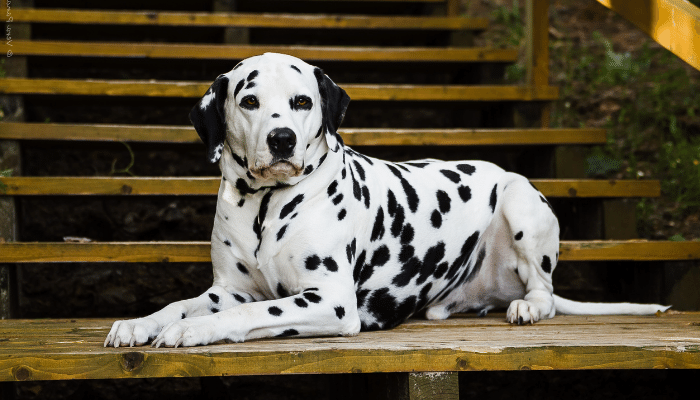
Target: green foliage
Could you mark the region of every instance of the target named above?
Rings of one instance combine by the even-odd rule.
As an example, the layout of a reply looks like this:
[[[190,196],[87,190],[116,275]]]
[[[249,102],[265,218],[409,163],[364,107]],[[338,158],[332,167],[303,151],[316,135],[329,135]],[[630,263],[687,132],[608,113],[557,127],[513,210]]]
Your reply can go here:
[[[675,203],[669,219],[700,212],[700,108],[700,92],[696,90],[697,83],[683,62],[664,49],[651,47],[648,43],[632,53],[615,51],[611,42],[595,31],[591,36],[593,40],[587,47],[567,40],[552,46],[551,58],[563,64],[558,79],[563,101],[555,107],[553,117],[556,126],[575,126],[590,125],[582,116],[608,128],[608,144],[593,148],[587,160],[588,175],[595,176],[626,178],[652,178],[661,180],[663,196]],[[638,211],[640,222],[657,212],[654,199],[639,202]]]
[[[7,169],[5,170],[0,170],[0,177],[7,177],[11,176],[12,170],[13,169]],[[7,185],[0,180],[0,193],[6,193],[7,191]]]
[[[111,166],[111,170],[109,173],[110,177],[116,174],[127,174],[131,176],[136,176],[131,170],[135,163],[135,154],[129,145],[125,142],[120,142],[125,146],[128,151],[130,155],[130,159],[129,163],[125,168],[117,169],[116,168],[117,159],[114,159]]]
[[[512,7],[499,6],[493,12],[492,16],[495,23],[505,27],[506,29],[505,34],[501,35],[496,41],[496,44],[500,46],[516,47],[520,45],[525,33],[525,28],[521,14],[518,0],[513,0]]]

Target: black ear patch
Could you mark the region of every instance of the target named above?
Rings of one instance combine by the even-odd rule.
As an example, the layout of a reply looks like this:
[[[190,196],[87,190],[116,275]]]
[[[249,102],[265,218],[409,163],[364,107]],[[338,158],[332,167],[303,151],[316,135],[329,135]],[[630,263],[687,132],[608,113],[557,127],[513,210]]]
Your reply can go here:
[[[314,74],[317,80],[320,94],[322,101],[322,125],[326,130],[326,137],[329,147],[333,151],[337,151],[343,145],[343,141],[337,131],[342,122],[350,100],[350,98],[345,91],[334,83],[331,79],[326,76],[320,68],[314,68]]]
[[[224,105],[227,97],[229,81],[228,77],[224,75],[219,75],[203,97],[192,109],[190,113],[190,119],[201,139],[207,147],[207,155],[210,162],[213,163],[217,162],[221,156],[226,135],[226,126]]]

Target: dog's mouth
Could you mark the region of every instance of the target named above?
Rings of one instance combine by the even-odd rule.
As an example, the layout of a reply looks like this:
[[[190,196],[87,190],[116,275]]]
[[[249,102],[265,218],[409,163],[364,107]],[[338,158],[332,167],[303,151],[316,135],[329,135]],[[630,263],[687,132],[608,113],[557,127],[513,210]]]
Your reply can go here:
[[[257,169],[250,169],[251,174],[257,179],[263,179],[263,180],[284,178],[291,177],[295,177],[301,175],[303,171],[303,167],[299,167],[286,160],[279,160],[268,166]]]

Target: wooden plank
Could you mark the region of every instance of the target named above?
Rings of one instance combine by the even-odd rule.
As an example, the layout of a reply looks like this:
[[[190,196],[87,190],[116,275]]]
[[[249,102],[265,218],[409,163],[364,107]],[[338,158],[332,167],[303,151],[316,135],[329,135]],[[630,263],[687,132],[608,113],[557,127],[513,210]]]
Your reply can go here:
[[[666,313],[659,316],[638,317],[632,316],[598,317],[560,316],[531,325],[512,326],[505,323],[503,314],[479,318],[462,315],[443,321],[412,320],[390,331],[364,332],[354,337],[341,337],[294,339],[277,339],[174,349],[144,347],[115,349],[101,347],[113,320],[18,320],[0,321],[0,381],[91,379],[240,375],[405,372],[443,372],[506,370],[618,369],[700,369],[700,313]]]
[[[354,101],[515,101],[554,100],[558,98],[558,88],[549,86],[542,87],[508,86],[504,85],[494,86],[480,85],[476,86],[458,85],[390,85],[368,84],[340,84]],[[202,97],[212,82],[173,81],[89,80],[43,79],[7,78],[0,80],[0,93],[13,94],[74,95],[111,96],[181,97],[192,98]]]
[[[606,131],[602,129],[464,129],[385,129],[363,128],[340,128],[340,133],[345,143],[351,146],[369,145],[373,146],[394,145],[406,146],[505,145],[546,145],[569,144],[603,144],[606,140]],[[27,140],[107,141],[151,142],[174,143],[201,143],[193,127],[187,126],[109,125],[39,123],[0,123],[0,139]]]
[[[221,178],[215,177],[53,177],[9,177],[0,179],[7,186],[4,193],[0,191],[0,196],[73,195],[115,195],[119,196],[140,195],[217,195]],[[534,179],[530,181],[547,197],[565,197],[574,198],[593,197],[597,198],[622,197],[660,197],[660,182],[653,180],[614,180],[562,179]]]
[[[16,242],[0,244],[0,262],[9,263],[95,262],[172,262],[210,262],[210,242],[199,241],[195,242],[107,242],[73,243],[51,242]],[[673,241],[561,241],[559,261],[675,261],[700,259],[700,241],[677,242]]]
[[[615,11],[635,25],[664,47],[672,52],[696,69],[700,70],[700,9],[687,1],[681,0],[598,0],[598,2]]]
[[[13,22],[50,23],[129,25],[201,27],[226,27],[332,29],[385,29],[456,30],[485,30],[489,22],[487,18],[421,16],[420,17],[402,16],[325,15],[299,14],[220,13],[141,11],[106,11],[67,9],[28,9],[12,8]]]
[[[88,42],[32,41],[13,41],[14,55],[38,56],[120,57],[126,58],[167,59],[202,59],[239,60],[269,52],[288,54],[308,61],[419,62],[516,62],[518,55],[516,49],[468,48],[387,47],[347,47],[244,45],[190,44]]]

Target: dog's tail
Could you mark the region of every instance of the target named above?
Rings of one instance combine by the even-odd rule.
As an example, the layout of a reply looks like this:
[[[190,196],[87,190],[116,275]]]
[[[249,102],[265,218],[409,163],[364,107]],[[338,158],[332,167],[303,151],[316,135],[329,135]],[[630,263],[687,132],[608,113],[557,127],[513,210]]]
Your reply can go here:
[[[580,302],[566,299],[553,294],[555,308],[557,314],[579,315],[650,315],[668,310],[671,306],[666,306],[655,304],[619,303],[606,303]]]

